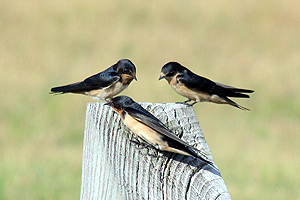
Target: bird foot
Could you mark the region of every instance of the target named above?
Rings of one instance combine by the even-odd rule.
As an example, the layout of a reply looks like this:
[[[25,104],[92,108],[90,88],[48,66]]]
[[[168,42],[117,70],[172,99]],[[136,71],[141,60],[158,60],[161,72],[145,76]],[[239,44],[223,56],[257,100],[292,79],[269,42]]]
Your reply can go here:
[[[188,104],[190,103],[186,103],[188,102],[186,101],[182,102],[176,102],[176,104],[182,104],[188,106],[192,106],[197,102],[192,103]]]
[[[132,138],[131,142],[135,144],[137,149],[144,149],[150,147],[151,147],[151,145],[146,143],[143,143],[137,140],[133,140]]]
[[[147,149],[150,150],[148,149],[153,149],[153,146],[150,144],[140,142],[136,140],[132,140],[130,141],[136,145],[135,148],[139,150]],[[154,152],[150,153],[149,152],[146,154],[152,157],[157,157],[158,155],[157,151],[155,150]]]

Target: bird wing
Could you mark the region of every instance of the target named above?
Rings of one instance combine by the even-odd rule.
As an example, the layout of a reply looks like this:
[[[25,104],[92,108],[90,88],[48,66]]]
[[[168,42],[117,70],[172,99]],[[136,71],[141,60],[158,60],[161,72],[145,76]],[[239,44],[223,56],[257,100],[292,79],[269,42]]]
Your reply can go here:
[[[120,78],[119,74],[118,74],[115,72],[104,72],[106,71],[99,73],[94,75],[87,78],[83,81],[87,87],[95,88],[97,89],[101,89],[107,87],[108,87],[118,81]]]
[[[215,94],[222,97],[227,97],[225,96],[232,97],[242,97],[249,98],[249,96],[245,94],[240,93],[240,91],[235,91],[232,86],[223,87],[227,85],[219,84],[217,84],[214,82],[206,78],[197,75],[192,73],[188,73],[186,74],[178,75],[177,77],[177,81],[179,81],[192,90],[195,90],[201,92],[205,92],[211,94]]]
[[[102,72],[94,75],[87,78],[83,81],[82,82],[78,82],[62,86],[51,88],[51,92],[54,93],[68,93],[70,92],[77,93],[94,90],[97,89],[102,89],[106,87],[108,87],[116,82],[120,79],[120,77],[116,72],[112,72],[104,71]]]
[[[181,82],[182,83],[187,87],[193,90],[196,90],[204,92],[210,93],[212,89],[216,86],[216,83],[208,79],[197,75],[192,73],[187,73],[189,74],[181,74],[177,76],[177,81]]]
[[[172,139],[186,146],[190,146],[178,137],[168,128],[158,119],[153,115],[137,103],[133,103],[130,107],[125,107],[125,109],[124,109],[127,113],[140,122],[146,125],[152,129],[160,133],[164,136]]]
[[[163,135],[163,140],[167,141],[168,145],[173,148],[184,151],[193,156],[200,159],[205,162],[212,164],[212,162],[208,161],[207,158],[204,158],[205,156],[201,154],[198,150],[193,147],[189,145],[178,137],[168,128],[158,119],[142,107],[137,103],[133,103],[130,107],[125,107],[124,109],[127,113],[140,122],[146,125],[152,129],[158,132]]]

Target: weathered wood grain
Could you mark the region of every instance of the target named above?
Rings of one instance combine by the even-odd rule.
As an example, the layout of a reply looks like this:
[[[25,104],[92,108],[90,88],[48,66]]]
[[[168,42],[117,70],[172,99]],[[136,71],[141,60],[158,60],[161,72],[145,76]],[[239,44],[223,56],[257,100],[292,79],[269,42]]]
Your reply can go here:
[[[84,141],[82,178],[81,195],[81,200],[101,199],[130,199],[134,200],[145,199],[151,199],[155,200],[164,199],[176,200],[187,199],[230,199],[229,193],[216,165],[210,166],[195,158],[167,152],[162,152],[146,145],[144,141],[132,134],[129,130],[122,122],[118,114],[113,111],[110,107],[106,106],[102,103],[89,103],[87,107],[86,122]],[[213,159],[192,107],[188,107],[184,105],[171,103],[161,104],[141,103],[142,106],[152,113],[164,123],[177,135],[189,144],[199,149],[199,153],[206,156],[211,162]]]

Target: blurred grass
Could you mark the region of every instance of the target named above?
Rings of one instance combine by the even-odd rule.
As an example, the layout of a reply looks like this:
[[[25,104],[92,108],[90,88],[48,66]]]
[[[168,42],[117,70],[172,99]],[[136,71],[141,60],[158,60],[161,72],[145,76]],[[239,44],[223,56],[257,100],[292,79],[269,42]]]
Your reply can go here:
[[[86,103],[94,100],[78,95],[49,96],[48,92],[51,87],[81,80],[108,67],[121,58],[130,58],[137,67],[138,82],[133,82],[123,94],[128,95],[137,101],[152,102],[172,102],[185,100],[171,89],[165,81],[157,81],[162,65],[171,60],[179,61],[193,71],[218,82],[256,90],[249,100],[235,100],[242,105],[251,109],[251,112],[244,112],[229,106],[206,103],[197,104],[194,108],[215,160],[233,199],[300,199],[300,176],[298,172],[300,165],[299,147],[300,139],[300,93],[300,17],[298,1],[223,1],[139,1],[135,0],[125,1],[39,1],[3,0],[0,6],[0,82],[1,86],[0,125],[0,199],[78,199],[80,194],[82,150]]]

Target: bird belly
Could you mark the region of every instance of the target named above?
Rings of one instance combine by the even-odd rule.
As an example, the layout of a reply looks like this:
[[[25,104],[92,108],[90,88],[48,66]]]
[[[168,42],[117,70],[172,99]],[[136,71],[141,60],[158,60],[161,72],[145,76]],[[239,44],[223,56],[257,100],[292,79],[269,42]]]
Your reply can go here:
[[[142,123],[130,116],[131,115],[126,114],[123,120],[124,124],[134,133],[150,144],[160,149],[161,149],[161,146],[166,146],[167,144],[162,139],[162,135],[160,134],[156,131],[146,125]]]
[[[177,84],[171,85],[174,90],[179,94],[189,99],[200,102],[210,101],[211,95],[209,93],[193,90],[187,87],[183,84],[178,82]]]
[[[110,99],[111,98],[123,91],[123,90],[127,88],[128,85],[125,85],[120,82],[116,82],[116,83],[108,87],[103,88],[95,90],[92,90],[84,93],[89,96],[97,100],[104,100],[108,98]]]

